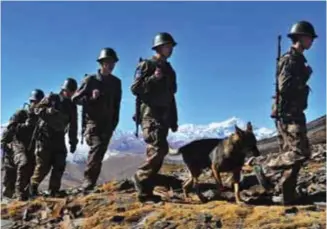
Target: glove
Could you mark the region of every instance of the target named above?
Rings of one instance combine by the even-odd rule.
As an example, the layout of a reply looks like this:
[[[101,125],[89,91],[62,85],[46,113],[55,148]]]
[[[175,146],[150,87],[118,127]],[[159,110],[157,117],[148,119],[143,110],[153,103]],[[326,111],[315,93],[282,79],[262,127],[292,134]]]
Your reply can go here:
[[[172,127],[171,128],[172,132],[176,132],[178,129],[178,125],[177,124]]]
[[[70,148],[70,153],[72,153],[73,154],[76,150],[76,145],[71,145]]]

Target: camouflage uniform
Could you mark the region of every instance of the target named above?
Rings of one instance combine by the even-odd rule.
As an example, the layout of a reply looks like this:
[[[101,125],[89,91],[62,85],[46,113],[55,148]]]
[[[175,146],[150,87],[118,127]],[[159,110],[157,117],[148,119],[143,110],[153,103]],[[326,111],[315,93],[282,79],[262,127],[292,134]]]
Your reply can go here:
[[[282,56],[279,63],[278,77],[279,102],[277,109],[279,119],[278,122],[278,130],[283,138],[285,151],[276,158],[268,163],[268,167],[275,169],[285,169],[281,182],[283,193],[283,203],[285,204],[293,201],[295,197],[296,180],[303,162],[309,159],[311,155],[308,137],[307,138],[306,119],[304,112],[308,105],[307,106],[309,91],[309,87],[307,83],[312,72],[312,69],[306,65],[306,60],[303,54],[297,51],[295,48],[291,47],[289,51]],[[301,35],[305,34],[316,38],[312,25],[306,22],[301,22],[294,25],[289,36],[291,38],[295,35]]]
[[[85,126],[85,130],[84,134],[86,142],[90,148],[86,168],[84,172],[84,179],[83,188],[87,190],[93,189],[101,172],[102,161],[107,150],[111,137],[119,122],[120,104],[122,95],[121,80],[113,75],[103,76],[99,70],[97,74],[91,75],[87,75],[84,79],[80,87],[72,98],[74,102],[83,106],[83,129]],[[92,97],[93,90],[97,90],[100,94],[98,98],[94,99]]]
[[[1,140],[2,160],[3,181],[3,196],[5,196],[12,199],[15,189],[16,171],[16,167],[14,161],[14,154],[11,147],[11,144],[13,136],[10,136],[12,131],[11,131],[7,128],[3,131]]]
[[[5,161],[5,169],[4,185],[6,189],[11,190],[15,180],[15,194],[18,199],[23,200],[27,199],[27,194],[28,186],[34,167],[35,163],[35,159],[33,153],[34,147],[28,148],[30,147],[31,137],[35,126],[36,118],[32,113],[23,109],[16,112],[11,119],[5,136],[2,140],[2,144],[7,145],[7,147],[3,146],[6,152]],[[9,143],[10,147],[8,147],[8,141]],[[11,137],[8,135],[12,135]],[[12,154],[10,153],[12,150]]]
[[[147,160],[136,172],[134,177],[141,186],[139,196],[146,196],[152,194],[154,177],[157,174],[161,167],[165,156],[167,155],[169,147],[167,139],[169,128],[176,130],[177,128],[177,109],[174,95],[177,91],[176,76],[175,72],[169,62],[157,59],[155,56],[152,59],[141,62],[137,68],[135,80],[131,88],[132,93],[136,96],[138,96],[141,102],[140,107],[140,123],[142,128],[144,140],[147,144],[146,150]],[[160,68],[163,75],[159,80],[154,74],[156,68]]]
[[[70,150],[72,153],[76,150],[76,146],[78,142],[77,135],[77,106],[71,102],[70,98],[64,97],[61,93],[57,94],[51,94],[42,100],[35,109],[35,113],[38,115],[39,119],[35,145],[36,145],[35,155],[36,157],[36,166],[31,181],[31,195],[35,196],[39,185],[52,168],[49,184],[49,190],[51,195],[55,195],[60,189],[62,176],[65,171],[67,151],[65,143],[65,136],[68,127]]]
[[[280,95],[280,121],[278,127],[285,143],[289,150],[281,155],[278,160],[281,166],[288,166],[292,165],[298,161],[301,162],[310,157],[309,141],[307,137],[306,122],[304,111],[307,107],[307,103],[309,91],[309,88],[306,84],[311,73],[310,67],[305,67],[306,60],[302,54],[297,52],[293,47],[281,58],[280,65],[279,81],[278,79]],[[293,75],[295,71],[296,75]]]

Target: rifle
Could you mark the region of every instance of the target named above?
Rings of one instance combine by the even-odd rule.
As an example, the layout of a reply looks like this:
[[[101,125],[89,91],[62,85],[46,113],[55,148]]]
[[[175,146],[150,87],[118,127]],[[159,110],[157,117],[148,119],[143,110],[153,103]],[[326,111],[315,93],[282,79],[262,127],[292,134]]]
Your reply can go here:
[[[278,83],[279,68],[279,64],[281,53],[281,35],[278,36],[278,41],[277,54],[276,63],[275,88],[275,96],[273,97],[275,100],[275,116],[272,118],[275,118],[275,125],[278,132],[278,123],[280,119],[280,108],[279,99],[280,99]],[[282,146],[280,140],[281,140],[280,137],[277,137],[277,139],[279,147],[279,151],[281,154],[282,150]],[[279,133],[278,133],[279,135],[281,134]]]
[[[85,106],[85,102],[86,101],[82,100],[81,121],[81,143],[83,146],[84,140],[84,135],[86,128],[86,121],[85,123],[86,117]],[[82,89],[75,93],[76,94],[72,97],[72,101],[75,102],[76,102],[81,98],[87,93],[89,89],[88,85],[85,85]],[[84,77],[87,77],[88,75],[89,74],[85,74]]]
[[[33,146],[36,139],[36,136],[39,131],[40,121],[42,119],[38,118],[37,123],[36,121],[35,127],[33,131],[31,139],[27,149],[29,151],[31,151]]]
[[[139,126],[140,122],[140,109],[141,101],[139,97],[140,96],[136,96],[135,113],[134,117],[133,118],[135,122],[136,128],[135,135],[138,139]],[[136,78],[136,73],[138,70],[138,68],[136,68],[134,75],[134,81]],[[139,63],[143,61],[143,60],[140,56],[138,64]]]
[[[81,114],[81,120],[82,124],[81,131],[81,143],[83,146],[84,139],[84,135],[86,127],[85,118],[86,114],[84,104],[84,100],[83,102]]]

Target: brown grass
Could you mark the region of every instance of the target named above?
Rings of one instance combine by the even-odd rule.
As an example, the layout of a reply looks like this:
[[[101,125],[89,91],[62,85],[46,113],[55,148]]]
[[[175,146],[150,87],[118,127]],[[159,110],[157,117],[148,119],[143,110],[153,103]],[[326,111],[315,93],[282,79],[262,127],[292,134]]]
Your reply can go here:
[[[201,213],[207,213],[213,216],[212,220],[220,219],[224,228],[249,228],[272,229],[307,228],[314,224],[321,224],[324,228],[326,225],[326,211],[308,211],[305,206],[298,206],[299,212],[293,216],[284,215],[285,207],[279,206],[242,206],[224,201],[214,201],[204,204],[187,204],[165,203],[160,205],[142,204],[135,201],[135,193],[131,194],[118,194],[114,195],[99,193],[77,198],[69,204],[78,204],[83,206],[83,217],[86,219],[83,225],[84,229],[99,228],[131,228],[131,224],[136,224],[146,217],[145,228],[152,228],[157,221],[161,220],[165,221],[170,220],[177,224],[179,228],[195,228],[198,223],[198,218]],[[7,214],[2,214],[2,218],[16,218],[21,217],[23,211],[27,205],[25,203],[16,201],[9,205],[3,207],[2,212]],[[53,201],[45,201],[42,199],[37,199],[29,204],[43,206],[46,204],[60,204],[61,201],[57,202]],[[120,223],[114,223],[110,221],[113,216],[123,216],[124,220]],[[124,199],[119,204],[118,199]],[[119,212],[119,208],[125,209]],[[153,215],[147,217],[153,211]],[[129,200],[125,204],[124,200]],[[100,202],[106,199],[106,202]]]
[[[274,229],[303,228],[308,228],[314,224],[321,224],[322,227],[326,227],[326,210],[318,212],[306,210],[304,206],[297,206],[299,212],[292,216],[284,215],[285,207],[279,206],[255,206],[239,205],[225,201],[214,201],[204,204],[200,204],[195,193],[189,193],[193,203],[172,203],[168,202],[158,205],[148,204],[144,205],[136,201],[136,193],[128,194],[115,191],[115,181],[103,185],[100,189],[105,192],[92,194],[82,197],[77,197],[68,205],[77,204],[81,206],[83,210],[84,223],[82,227],[86,229],[119,228],[129,228],[144,219],[145,228],[154,228],[154,224],[159,221],[173,221],[177,226],[177,228],[195,228],[198,223],[199,215],[205,213],[212,215],[212,221],[220,219],[224,228]],[[27,203],[15,201],[8,205],[1,205],[3,219],[9,218],[20,219]],[[57,211],[55,215],[59,214],[58,209],[62,207],[62,201],[48,198],[48,199],[39,198],[29,203],[41,206],[48,205],[57,206]],[[171,165],[165,164],[161,172],[167,173],[180,170],[184,165]],[[306,170],[310,171],[314,171],[321,167],[323,163],[313,163],[308,164]],[[111,222],[112,216],[123,216],[124,220],[120,223],[115,223]],[[225,180],[229,174],[225,173],[221,175]]]

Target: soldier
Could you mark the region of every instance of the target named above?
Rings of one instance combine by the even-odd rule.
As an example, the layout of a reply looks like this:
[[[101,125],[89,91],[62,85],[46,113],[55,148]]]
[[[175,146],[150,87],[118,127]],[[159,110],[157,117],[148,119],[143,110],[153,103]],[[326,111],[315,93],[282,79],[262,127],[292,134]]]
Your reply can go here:
[[[139,201],[143,202],[148,200],[159,201],[161,198],[153,194],[155,176],[161,168],[164,158],[167,155],[169,146],[167,140],[169,128],[174,132],[178,130],[177,117],[177,109],[174,95],[177,91],[176,76],[175,72],[171,65],[167,60],[171,55],[176,44],[177,44],[169,33],[164,32],[156,35],[154,39],[152,48],[157,53],[151,58],[140,62],[136,70],[135,80],[131,87],[132,92],[140,101],[140,114],[136,114],[136,117],[140,116],[139,121],[142,129],[144,140],[147,144],[146,152],[147,158],[146,162],[137,170],[133,178],[138,194]],[[134,121],[138,121],[137,117]]]
[[[82,106],[82,136],[85,136],[86,142],[90,148],[87,164],[84,174],[84,181],[81,188],[85,191],[89,191],[93,190],[101,171],[102,161],[107,150],[111,137],[119,122],[120,107],[122,94],[121,80],[112,74],[115,65],[119,60],[115,51],[111,48],[103,48],[100,52],[97,62],[100,64],[100,68],[96,74],[86,75],[80,87],[72,99],[76,103]]]
[[[15,196],[17,199],[23,201],[28,199],[28,185],[35,165],[34,146],[31,142],[32,134],[36,124],[37,118],[33,112],[33,107],[43,99],[44,95],[43,91],[39,89],[35,89],[31,94],[29,100],[30,102],[28,110],[22,109],[17,111],[11,118],[6,130],[5,131],[1,140],[1,147],[5,153],[4,163],[5,169],[4,182],[5,190],[3,194],[11,199],[13,193],[13,189],[15,186]]]
[[[317,36],[313,26],[308,21],[300,21],[293,25],[288,36],[292,42],[291,48],[280,58],[278,73],[278,84],[279,104],[277,104],[277,110],[279,119],[279,130],[283,139],[285,147],[287,151],[279,155],[275,160],[271,160],[267,165],[273,169],[285,169],[281,182],[281,186],[283,194],[283,204],[287,205],[295,201],[295,194],[296,182],[299,171],[304,161],[309,160],[311,153],[309,143],[307,136],[306,119],[304,112],[307,106],[309,91],[309,87],[307,83],[312,72],[311,67],[306,64],[306,60],[303,54],[304,51],[309,49]]]
[[[59,94],[50,93],[50,95],[44,98],[34,109],[40,120],[38,124],[35,136],[36,146],[35,154],[36,158],[36,166],[31,180],[30,193],[33,197],[37,195],[38,187],[39,185],[52,168],[49,184],[49,191],[51,196],[58,196],[61,184],[61,179],[65,169],[67,152],[65,141],[65,134],[68,132],[70,148],[70,152],[74,154],[78,142],[77,135],[77,106],[71,102],[71,97],[77,89],[77,81],[71,78],[67,78],[62,86]]]

